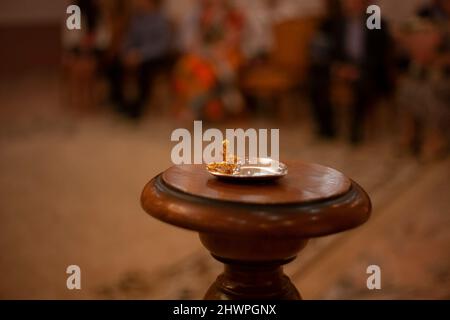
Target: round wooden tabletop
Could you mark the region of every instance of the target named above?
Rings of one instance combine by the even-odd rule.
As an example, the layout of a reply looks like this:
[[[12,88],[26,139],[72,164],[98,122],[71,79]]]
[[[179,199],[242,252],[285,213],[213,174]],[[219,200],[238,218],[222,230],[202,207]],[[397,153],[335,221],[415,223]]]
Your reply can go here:
[[[208,173],[204,165],[186,165],[174,166],[165,171],[162,175],[163,181],[168,185],[182,192],[195,196],[214,200],[256,204],[274,204],[303,203],[329,199],[346,193],[350,188],[351,184],[350,180],[341,173],[333,169],[315,164],[298,162],[288,164],[288,174],[284,177],[278,180],[264,183],[246,182],[240,182],[236,183],[219,179]]]
[[[307,238],[321,236],[347,230],[362,224],[369,218],[371,207],[369,198],[362,188],[339,172],[333,169],[318,165],[299,162],[287,162],[289,173],[279,180],[265,183],[234,183],[219,180],[208,173],[203,165],[184,165],[172,167],[154,178],[145,186],[141,198],[142,208],[156,218],[174,225],[204,233],[211,233],[250,236],[301,237]]]

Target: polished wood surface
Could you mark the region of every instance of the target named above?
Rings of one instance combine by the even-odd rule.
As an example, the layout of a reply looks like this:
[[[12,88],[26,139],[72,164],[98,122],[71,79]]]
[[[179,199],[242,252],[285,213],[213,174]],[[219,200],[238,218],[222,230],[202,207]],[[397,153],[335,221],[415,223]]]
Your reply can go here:
[[[284,204],[301,203],[324,200],[344,194],[350,189],[351,184],[350,180],[341,173],[333,169],[319,165],[299,162],[288,164],[288,175],[280,180],[264,183],[235,183],[218,179],[209,174],[203,165],[188,165],[174,166],[165,171],[162,175],[163,181],[169,186],[185,193],[204,198],[223,201],[257,204]]]
[[[281,204],[255,204],[215,200],[186,193],[172,187],[164,182],[161,174],[150,181],[144,189],[142,196],[142,206],[148,213],[161,220],[177,226],[201,232],[250,236],[267,235],[268,230],[272,236],[293,237],[304,237],[308,238],[327,235],[352,228],[364,222],[368,219],[370,211],[370,203],[368,197],[358,185],[353,182],[348,192],[339,196],[322,201]],[[239,189],[248,187],[257,192],[258,185],[238,185],[227,183],[230,192],[235,193],[235,188]],[[258,186],[263,190],[265,185]],[[199,177],[193,177],[193,181]]]
[[[199,232],[201,242],[215,258],[225,264],[225,270],[207,292],[205,299],[299,299],[300,295],[282,271],[282,265],[294,259],[299,251],[306,245],[309,238],[327,235],[354,228],[368,220],[371,209],[370,199],[361,187],[336,170],[317,165],[298,162],[290,162],[288,175],[275,182],[269,183],[232,183],[219,180],[208,174],[204,166],[194,165],[174,166],[154,178],[145,186],[141,198],[142,207],[151,215],[170,224]]]

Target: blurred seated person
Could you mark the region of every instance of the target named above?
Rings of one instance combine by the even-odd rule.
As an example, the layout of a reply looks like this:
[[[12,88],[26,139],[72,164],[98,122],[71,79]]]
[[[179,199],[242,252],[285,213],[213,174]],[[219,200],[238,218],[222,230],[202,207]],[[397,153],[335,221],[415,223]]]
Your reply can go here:
[[[344,84],[351,91],[350,108],[350,143],[355,144],[362,142],[364,125],[369,111],[371,107],[381,95],[388,93],[391,88],[390,68],[390,37],[386,23],[383,20],[381,29],[369,30],[366,25],[367,18],[366,11],[369,4],[368,0],[343,0],[339,1],[329,0],[327,4],[328,13],[311,44],[311,56],[310,91],[314,115],[317,125],[319,136],[332,139],[336,134],[336,128],[332,102],[332,86],[336,83]]]
[[[80,30],[68,30],[64,25],[62,42],[65,50],[63,57],[63,64],[67,73],[68,87],[68,101],[69,105],[78,110],[91,110],[95,105],[95,98],[96,76],[102,56],[108,46],[109,40],[109,35],[105,17],[102,12],[101,2],[98,0],[79,0],[74,3],[79,6],[82,15],[81,19],[82,25]]]
[[[432,20],[435,22],[448,22],[450,14],[450,0],[434,0],[429,3],[421,7],[418,11],[418,16],[427,19]]]
[[[418,15],[419,17],[427,19],[435,23],[439,28],[442,35],[441,43],[439,47],[438,57],[437,58],[447,77],[450,77],[450,0],[434,0],[431,5],[424,6],[419,10]]]
[[[162,11],[159,0],[133,0],[132,5],[132,13],[130,19],[129,26],[125,32],[121,50],[110,72],[111,87],[114,101],[117,105],[119,111],[133,119],[138,119],[142,114],[148,95],[151,84],[157,72],[166,66],[171,44],[171,28],[169,23]]]
[[[407,148],[420,158],[424,160],[430,160],[448,153],[449,143],[450,113],[450,79],[446,70],[449,64],[443,65],[440,57],[445,31],[430,15],[427,19],[423,18],[412,20],[405,29],[405,43],[409,54],[410,64],[405,77],[401,81],[397,97],[402,121],[401,132],[403,146]]]
[[[213,121],[221,120],[228,114],[238,113],[242,107],[242,100],[236,86],[236,74],[241,62],[241,54],[239,46],[242,26],[242,17],[235,7],[228,0],[202,0],[197,2],[190,14],[188,14],[180,29],[182,55],[175,68],[175,87],[177,94],[177,99],[175,108],[179,116],[183,118],[200,118]]]

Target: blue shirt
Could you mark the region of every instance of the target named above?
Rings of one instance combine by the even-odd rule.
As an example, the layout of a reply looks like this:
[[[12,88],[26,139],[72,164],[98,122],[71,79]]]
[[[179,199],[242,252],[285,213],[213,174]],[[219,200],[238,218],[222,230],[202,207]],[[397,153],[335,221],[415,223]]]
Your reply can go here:
[[[365,29],[366,27],[362,20],[358,19],[352,19],[347,21],[346,25],[345,44],[345,50],[348,57],[354,62],[360,62],[364,55],[365,45]]]
[[[160,57],[169,51],[171,43],[171,29],[167,20],[161,12],[156,11],[151,13],[139,14],[134,15],[131,19],[130,26],[125,36],[122,52],[125,53],[131,50],[138,50],[140,53],[144,62],[153,59]]]

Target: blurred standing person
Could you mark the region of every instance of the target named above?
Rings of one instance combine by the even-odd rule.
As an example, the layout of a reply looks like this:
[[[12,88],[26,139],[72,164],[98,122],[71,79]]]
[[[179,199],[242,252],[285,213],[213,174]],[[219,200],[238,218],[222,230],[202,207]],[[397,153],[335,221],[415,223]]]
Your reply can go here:
[[[409,55],[409,64],[407,72],[400,84],[400,89],[397,96],[401,113],[402,144],[423,160],[430,160],[448,153],[450,145],[450,0],[437,0],[419,9],[416,18],[411,20],[404,30],[405,46]]]
[[[325,0],[325,16],[311,42],[310,53],[311,64],[310,67],[310,77],[309,86],[311,102],[313,107],[312,111],[316,124],[316,130],[318,135],[323,138],[334,138],[336,134],[336,130],[334,120],[334,112],[331,100],[331,69],[333,61],[333,51],[334,43],[333,32],[342,19],[340,0]]]
[[[350,104],[350,143],[359,144],[363,138],[363,129],[370,108],[381,95],[389,92],[392,88],[390,73],[390,37],[386,23],[383,20],[381,29],[370,30],[366,26],[366,10],[369,4],[368,0],[341,0],[340,4],[333,1],[327,6],[333,10],[323,22],[315,39],[312,44],[312,53],[318,57],[313,58],[313,63],[311,76],[313,84],[311,91],[312,102],[318,124],[319,132],[324,137],[335,137],[335,121],[332,110],[331,100],[332,84],[337,81],[344,84],[350,89],[352,98]]]
[[[171,28],[167,18],[162,11],[159,0],[133,0],[132,5],[132,11],[129,26],[125,32],[123,43],[117,60],[110,72],[112,90],[118,106],[119,111],[134,119],[138,119],[142,115],[144,106],[148,96],[150,86],[156,74],[162,66],[164,66],[170,50],[171,42]]]

